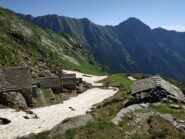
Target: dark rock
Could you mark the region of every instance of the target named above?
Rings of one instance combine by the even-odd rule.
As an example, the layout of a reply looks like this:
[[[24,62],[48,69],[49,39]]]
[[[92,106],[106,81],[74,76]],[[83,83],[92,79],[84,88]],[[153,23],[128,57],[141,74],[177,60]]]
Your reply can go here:
[[[30,118],[34,119],[38,119],[39,118],[35,112],[34,114],[34,112],[29,110],[25,110],[26,116],[24,116],[25,120],[26,118],[30,119]]]
[[[5,125],[10,123],[11,121],[5,118],[1,118],[0,116],[0,125]]]

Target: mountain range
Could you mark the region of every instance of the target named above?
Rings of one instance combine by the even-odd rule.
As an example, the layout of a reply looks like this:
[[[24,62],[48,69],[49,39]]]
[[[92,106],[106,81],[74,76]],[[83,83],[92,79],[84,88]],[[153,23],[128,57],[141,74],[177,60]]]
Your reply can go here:
[[[49,15],[34,17],[30,15],[16,14],[19,17],[42,27],[51,29],[53,31],[59,33],[67,33],[73,36],[81,43],[83,47],[91,53],[98,62],[106,66],[113,72],[139,73],[156,74],[173,78],[178,80],[185,81],[185,33],[182,33],[174,31],[170,31],[160,28],[152,29],[137,18],[131,18],[115,26],[104,26],[98,25],[92,22],[86,18],[78,19],[55,15]]]

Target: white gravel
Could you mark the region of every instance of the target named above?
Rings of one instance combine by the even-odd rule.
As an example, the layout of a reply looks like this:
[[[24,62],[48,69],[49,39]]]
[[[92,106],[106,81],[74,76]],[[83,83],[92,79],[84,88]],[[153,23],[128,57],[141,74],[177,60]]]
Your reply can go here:
[[[68,100],[64,101],[64,103],[40,108],[33,109],[30,111],[32,111],[40,118],[38,119],[26,119],[22,116],[26,116],[25,112],[21,111],[19,112],[15,112],[15,110],[11,109],[0,109],[0,117],[6,118],[12,121],[10,122],[12,123],[5,125],[0,125],[0,139],[13,139],[19,137],[21,137],[34,133],[36,134],[45,131],[50,130],[65,119],[69,117],[75,117],[73,116],[83,115],[88,111],[90,111],[93,105],[102,102],[103,100],[112,96],[118,91],[118,89],[112,88],[107,89],[93,88],[94,89],[90,89],[83,93],[75,97],[73,97]],[[106,78],[106,76],[97,76],[87,75],[92,77],[83,76],[83,73],[75,72],[77,75],[77,77],[81,77],[87,82],[97,86],[98,85],[102,85],[94,82],[96,82]],[[72,71],[64,71],[67,73],[75,73]],[[72,109],[70,108],[68,107],[72,107]]]
[[[80,72],[68,70],[63,70],[64,73],[69,74],[76,74],[77,78],[84,78],[82,79],[88,83],[92,84],[94,86],[101,86],[104,84],[100,83],[97,83],[97,82],[107,78],[107,76],[97,76],[86,74]]]

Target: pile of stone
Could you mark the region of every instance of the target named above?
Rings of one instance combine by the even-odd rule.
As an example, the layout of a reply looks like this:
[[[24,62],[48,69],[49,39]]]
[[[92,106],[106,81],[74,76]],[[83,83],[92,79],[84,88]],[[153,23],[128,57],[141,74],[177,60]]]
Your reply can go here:
[[[168,101],[172,101],[176,102],[185,103],[185,97],[182,91],[174,85],[165,80],[159,76],[157,75],[158,76],[154,76],[136,81],[133,84],[131,90],[131,98],[125,103],[125,107],[126,107],[133,104],[146,103],[152,103]]]

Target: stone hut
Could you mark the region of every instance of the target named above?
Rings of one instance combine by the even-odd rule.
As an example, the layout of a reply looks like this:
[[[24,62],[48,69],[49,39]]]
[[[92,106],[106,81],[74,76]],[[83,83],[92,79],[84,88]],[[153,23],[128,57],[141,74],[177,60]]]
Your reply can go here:
[[[77,82],[76,74],[62,74],[60,78],[61,78],[62,85],[63,89],[72,90],[76,90]]]
[[[159,76],[157,75],[158,76],[154,76],[147,78],[135,81],[132,86],[131,91],[131,97],[127,103],[125,104],[128,105],[140,103],[151,103],[163,101],[170,101],[168,100],[185,103],[185,97],[183,93],[179,88],[165,80]]]
[[[30,68],[1,68],[0,71],[0,97],[4,98],[4,100],[0,100],[1,101],[5,102],[3,103],[10,103],[14,101],[19,101],[17,100],[13,100],[17,98],[17,96],[23,96],[22,99],[22,100],[25,99],[28,106],[29,105],[33,105],[32,96],[32,82],[30,72]],[[14,92],[20,92],[19,94]],[[7,99],[7,102],[6,101]]]

